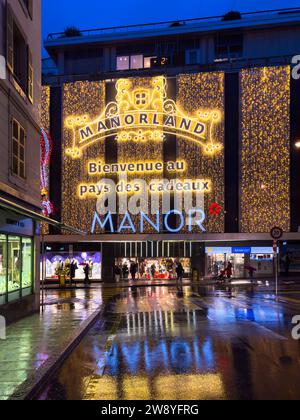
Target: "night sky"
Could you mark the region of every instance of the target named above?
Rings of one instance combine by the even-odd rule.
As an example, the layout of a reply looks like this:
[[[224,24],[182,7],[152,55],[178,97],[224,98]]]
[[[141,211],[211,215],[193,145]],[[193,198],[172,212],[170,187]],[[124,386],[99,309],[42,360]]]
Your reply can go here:
[[[273,9],[288,7],[300,7],[300,0],[205,0],[148,0],[146,1],[140,0],[42,0],[43,8],[43,39],[51,32],[61,32],[68,26],[75,26],[81,29],[99,28],[103,27],[136,24],[170,20],[178,20],[206,16],[221,15],[230,10],[238,10],[242,12]]]

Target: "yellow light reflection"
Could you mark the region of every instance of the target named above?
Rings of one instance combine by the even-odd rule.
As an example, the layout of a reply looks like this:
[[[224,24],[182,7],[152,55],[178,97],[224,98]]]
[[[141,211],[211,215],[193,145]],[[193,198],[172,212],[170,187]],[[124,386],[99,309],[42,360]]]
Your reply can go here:
[[[87,378],[86,377],[88,384],[84,398],[86,400],[118,400],[117,385],[117,381],[115,378],[108,376],[99,377],[93,376],[95,377]]]
[[[123,387],[123,399],[128,400],[149,400],[151,399],[151,395],[150,390],[149,381],[147,377],[138,376],[136,377],[132,376],[134,377],[125,377],[124,379],[122,389]]]
[[[155,386],[155,399],[168,400],[202,400],[221,399],[225,399],[225,393],[223,384],[220,375],[214,374],[208,374],[206,375],[175,375],[163,376],[156,378],[154,388]]]
[[[226,400],[226,395],[221,376],[217,374],[177,375],[173,375],[159,376],[152,379],[151,376],[147,377],[143,375],[133,376],[126,375],[124,378],[113,378],[109,376],[97,377],[86,378],[88,383],[84,399],[89,400],[115,400],[119,399],[126,400],[187,400],[191,401],[198,400]],[[118,397],[118,388],[120,394]]]

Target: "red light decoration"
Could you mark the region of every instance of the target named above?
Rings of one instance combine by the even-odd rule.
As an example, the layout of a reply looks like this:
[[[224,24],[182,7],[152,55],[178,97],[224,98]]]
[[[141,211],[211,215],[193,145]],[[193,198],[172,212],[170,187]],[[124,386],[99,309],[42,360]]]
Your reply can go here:
[[[216,216],[217,215],[221,213],[221,207],[218,203],[214,203],[209,206],[209,213]]]
[[[53,148],[53,143],[50,134],[46,132],[42,127],[41,130],[40,146],[41,154],[40,158],[41,172],[41,177],[40,182],[41,194],[42,214],[48,217],[53,213],[53,206],[49,199],[49,165]]]

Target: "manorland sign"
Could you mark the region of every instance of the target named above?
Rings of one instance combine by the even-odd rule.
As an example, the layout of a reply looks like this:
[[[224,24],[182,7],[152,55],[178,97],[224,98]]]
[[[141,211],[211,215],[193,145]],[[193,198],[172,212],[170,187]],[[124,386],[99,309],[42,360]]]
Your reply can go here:
[[[94,120],[90,120],[89,116],[85,115],[68,117],[65,122],[67,128],[73,131],[72,146],[65,151],[71,158],[80,158],[84,149],[95,143],[108,137],[116,137],[119,142],[129,141],[144,142],[151,140],[163,140],[166,134],[176,135],[199,144],[207,154],[213,154],[221,150],[222,145],[213,141],[213,127],[222,119],[219,110],[197,110],[194,115],[186,115],[174,101],[167,98],[167,82],[165,77],[156,77],[151,80],[152,88],[133,88],[131,79],[120,79],[116,84],[116,101],[108,103],[102,114]]]

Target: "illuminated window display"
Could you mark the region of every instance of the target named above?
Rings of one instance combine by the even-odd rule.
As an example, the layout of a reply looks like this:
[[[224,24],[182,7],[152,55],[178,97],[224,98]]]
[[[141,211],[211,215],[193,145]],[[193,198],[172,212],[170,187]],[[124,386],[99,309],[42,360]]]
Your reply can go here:
[[[8,292],[13,292],[21,288],[21,247],[20,238],[16,236],[9,236],[8,239]]]
[[[32,285],[33,271],[33,250],[32,239],[30,238],[23,238],[22,243],[22,289],[27,289],[28,294]]]
[[[6,236],[4,235],[0,235],[0,304],[6,303],[5,302],[5,294],[7,290],[7,245]]]
[[[46,258],[46,263],[45,267],[47,280],[57,280],[60,274],[64,274],[68,278],[70,275],[70,269],[71,263],[75,263],[78,269],[76,269],[75,280],[84,280],[85,278],[84,268],[87,263],[90,268],[90,274],[89,276],[92,281],[97,281],[101,280],[102,262],[102,258],[101,253],[95,252],[96,253],[85,252],[81,252],[75,253],[71,256],[68,252],[55,253],[51,253],[47,253]],[[42,264],[41,269],[42,271]]]
[[[0,235],[0,303],[2,304],[30,295],[32,292],[34,270],[33,269],[33,242],[31,238],[15,236]]]

